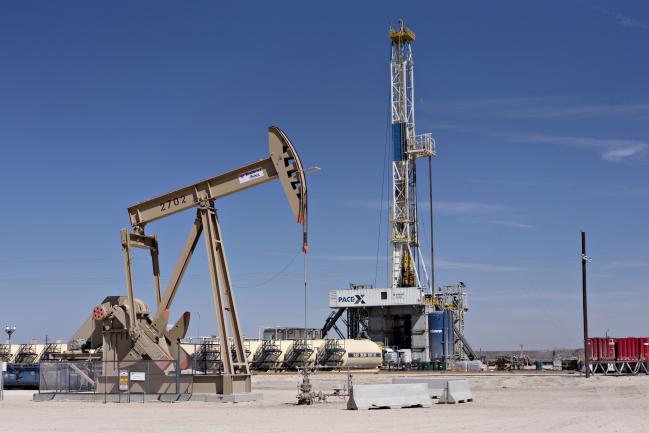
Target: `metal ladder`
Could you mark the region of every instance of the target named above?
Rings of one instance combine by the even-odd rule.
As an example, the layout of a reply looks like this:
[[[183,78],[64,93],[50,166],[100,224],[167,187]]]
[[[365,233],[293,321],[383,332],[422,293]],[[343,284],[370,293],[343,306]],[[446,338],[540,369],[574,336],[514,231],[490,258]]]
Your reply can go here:
[[[342,357],[345,353],[345,349],[339,341],[335,340],[326,340],[325,347],[321,350],[322,354],[318,357],[317,362],[318,366],[334,367],[342,365]]]
[[[305,365],[313,352],[313,347],[309,345],[308,341],[304,340],[295,340],[290,351],[286,354],[284,363],[286,368],[290,369],[296,367],[298,363]]]
[[[473,360],[477,359],[477,357],[475,353],[465,338],[460,332],[457,326],[454,326],[454,332],[457,338],[461,340],[463,349],[469,360]]]
[[[281,353],[281,348],[277,342],[273,340],[264,341],[264,342],[253,358],[253,365],[255,369],[262,369],[267,364],[272,363],[271,368],[276,367],[277,359]]]
[[[332,329],[334,329],[340,338],[344,339],[345,337],[336,324],[338,320],[343,314],[345,311],[347,309],[343,307],[331,312],[331,313],[326,320],[324,325],[322,329],[322,337],[325,338],[328,332]]]

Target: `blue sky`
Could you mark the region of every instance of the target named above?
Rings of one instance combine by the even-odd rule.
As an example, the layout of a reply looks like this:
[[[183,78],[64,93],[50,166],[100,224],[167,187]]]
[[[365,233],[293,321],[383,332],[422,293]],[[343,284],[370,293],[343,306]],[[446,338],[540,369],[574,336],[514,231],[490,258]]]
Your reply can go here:
[[[417,132],[433,132],[439,149],[433,168],[437,283],[467,282],[470,299],[466,333],[476,348],[577,347],[580,340],[579,230],[589,235],[591,334],[648,335],[649,237],[646,228],[649,192],[649,7],[643,2],[410,2],[397,8],[393,2],[272,2],[46,2],[26,1],[0,4],[0,214],[0,321],[17,324],[15,340],[68,338],[103,296],[125,292],[118,230],[128,224],[126,208],[134,203],[267,156],[266,129],[271,123],[282,127],[293,140],[305,165],[323,168],[310,177],[309,325],[320,326],[328,313],[328,291],[355,282],[386,284],[386,216],[380,210],[387,117],[389,42],[386,29],[402,16],[418,36],[414,46]],[[300,245],[300,227],[294,223],[278,183],[274,182],[219,201],[218,205],[244,333],[253,337],[263,325],[299,325],[303,324],[302,258],[296,255]],[[191,333],[210,334],[215,328],[205,255],[199,248],[173,307],[174,313],[193,312]],[[194,215],[191,211],[151,224],[147,231],[159,236],[164,281],[169,275]],[[136,291],[144,300],[153,301],[147,254],[136,254]]]

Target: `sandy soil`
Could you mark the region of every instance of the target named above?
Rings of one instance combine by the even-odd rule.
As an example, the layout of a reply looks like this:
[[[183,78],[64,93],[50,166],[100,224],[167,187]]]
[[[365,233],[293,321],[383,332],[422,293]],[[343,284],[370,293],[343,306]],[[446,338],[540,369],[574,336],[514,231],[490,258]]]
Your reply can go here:
[[[175,432],[386,432],[461,432],[620,432],[649,432],[649,376],[625,377],[594,377],[587,380],[578,376],[505,374],[469,376],[475,399],[473,403],[450,405],[435,404],[429,409],[416,408],[391,410],[346,411],[344,400],[332,398],[328,402],[309,407],[294,406],[297,380],[295,375],[254,376],[254,390],[263,392],[265,400],[251,403],[202,403],[198,402],[109,404],[73,402],[32,402],[30,391],[5,391],[5,401],[0,402],[0,432]],[[345,374],[320,374],[313,376],[314,389],[328,392],[346,381]],[[386,374],[359,375],[354,376],[355,383],[390,383],[390,376]]]

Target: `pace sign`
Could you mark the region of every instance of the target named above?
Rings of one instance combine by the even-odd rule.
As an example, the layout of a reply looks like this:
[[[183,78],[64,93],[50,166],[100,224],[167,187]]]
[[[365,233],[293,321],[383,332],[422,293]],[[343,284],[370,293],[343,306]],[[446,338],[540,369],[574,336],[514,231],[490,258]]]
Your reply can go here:
[[[338,300],[337,298],[339,304],[350,304],[354,305],[367,304],[364,300],[365,295],[363,294],[354,294],[356,295],[348,296],[338,296]]]
[[[380,306],[423,305],[424,294],[422,288],[411,287],[405,288],[377,288],[338,290],[330,291],[329,302],[330,308],[362,308]]]

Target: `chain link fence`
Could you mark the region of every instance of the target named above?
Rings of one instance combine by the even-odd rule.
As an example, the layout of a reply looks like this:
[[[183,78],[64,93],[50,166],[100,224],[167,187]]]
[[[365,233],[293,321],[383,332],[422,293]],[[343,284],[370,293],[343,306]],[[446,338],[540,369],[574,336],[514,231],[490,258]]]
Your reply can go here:
[[[193,375],[184,373],[177,368],[178,364],[175,360],[139,360],[137,361],[117,361],[113,362],[99,361],[76,361],[40,362],[39,393],[55,393],[120,394],[134,395],[159,394],[192,394]]]

